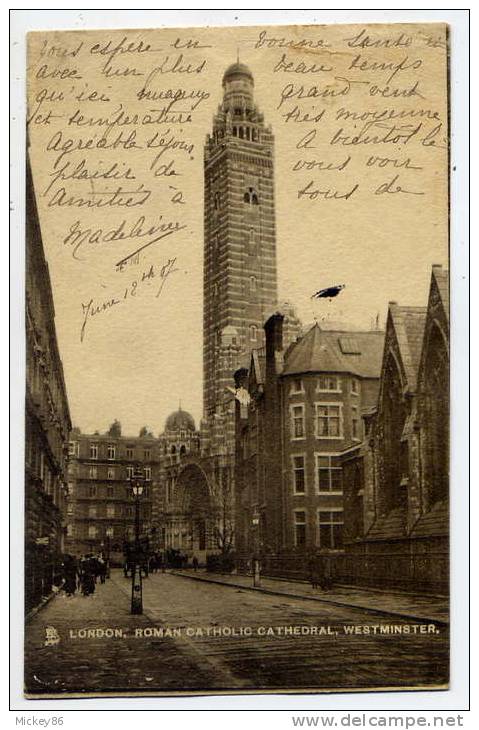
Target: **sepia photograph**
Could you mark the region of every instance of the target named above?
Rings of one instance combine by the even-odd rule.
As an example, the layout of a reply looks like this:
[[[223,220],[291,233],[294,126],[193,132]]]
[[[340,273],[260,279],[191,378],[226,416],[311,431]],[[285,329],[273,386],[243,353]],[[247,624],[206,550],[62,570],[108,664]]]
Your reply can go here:
[[[449,27],[443,22],[34,31],[28,34],[25,184],[25,338],[26,346],[24,526],[24,693],[29,699],[138,696],[444,690],[449,688],[449,370]]]

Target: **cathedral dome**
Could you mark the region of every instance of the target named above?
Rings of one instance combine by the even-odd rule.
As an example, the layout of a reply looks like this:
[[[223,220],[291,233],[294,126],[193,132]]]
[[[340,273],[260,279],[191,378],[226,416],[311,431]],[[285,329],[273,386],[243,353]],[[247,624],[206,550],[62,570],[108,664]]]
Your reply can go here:
[[[165,431],[178,431],[182,430],[191,431],[195,431],[195,423],[193,417],[186,411],[180,409],[170,414],[166,420],[165,427]]]
[[[223,84],[228,80],[236,76],[245,76],[249,78],[252,83],[254,83],[253,75],[249,68],[245,64],[237,62],[228,67],[223,76]]]

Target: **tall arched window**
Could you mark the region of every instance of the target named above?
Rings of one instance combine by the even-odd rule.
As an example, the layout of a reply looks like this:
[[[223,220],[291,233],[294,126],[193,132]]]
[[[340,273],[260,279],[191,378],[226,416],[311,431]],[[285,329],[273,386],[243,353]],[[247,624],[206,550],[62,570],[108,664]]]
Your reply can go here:
[[[253,342],[257,342],[258,332],[258,328],[255,324],[251,324],[249,328],[250,341]]]
[[[251,187],[250,186],[244,194],[244,202],[249,204],[252,205],[259,205],[259,200],[258,195],[255,189]]]
[[[214,208],[215,210],[219,210],[221,201],[220,198],[219,192],[215,192],[214,197]]]
[[[255,276],[250,276],[250,291],[251,293],[255,293],[257,289],[257,280]]]
[[[421,385],[422,417],[423,427],[422,431],[423,449],[424,473],[428,497],[429,506],[448,498],[449,471],[449,358],[444,338],[439,328],[435,324],[430,332],[424,369],[425,376]]]
[[[391,354],[385,369],[383,385],[382,418],[383,429],[380,447],[381,451],[383,480],[381,500],[383,504],[383,511],[386,513],[395,508],[406,506],[407,492],[402,482],[407,473],[407,443],[401,441],[407,413],[402,390],[401,378],[395,358]]]

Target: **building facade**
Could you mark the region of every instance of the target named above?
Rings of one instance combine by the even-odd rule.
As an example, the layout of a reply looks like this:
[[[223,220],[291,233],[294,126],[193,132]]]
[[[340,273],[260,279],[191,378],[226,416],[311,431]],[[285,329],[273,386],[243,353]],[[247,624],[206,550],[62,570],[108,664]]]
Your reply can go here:
[[[238,552],[246,555],[256,552],[271,563],[269,570],[274,569],[274,560],[278,561],[278,572],[294,572],[305,563],[304,556],[317,550],[337,552],[343,550],[344,494],[343,460],[353,451],[359,449],[362,441],[362,411],[371,407],[377,397],[384,334],[378,331],[362,332],[328,331],[315,324],[301,337],[291,343],[285,342],[284,333],[290,329],[288,316],[276,312],[265,324],[266,348],[252,352],[250,370],[238,369],[236,376],[239,397],[236,410],[236,511]]]
[[[244,359],[248,360],[250,350],[263,344],[263,324],[267,315],[275,308],[277,296],[276,271],[276,242],[274,192],[274,138],[254,100],[254,80],[251,72],[245,64],[235,63],[223,75],[223,99],[214,118],[212,133],[208,135],[204,152],[204,316],[203,339],[204,394],[205,444],[211,454],[234,456],[234,401],[230,391],[234,384],[232,374]]]
[[[158,504],[157,492],[159,487],[160,451],[159,441],[145,428],[138,437],[122,436],[120,423],[115,422],[105,434],[82,434],[77,430],[72,432],[69,445],[70,460],[68,482],[67,531],[67,551],[76,555],[101,552],[108,554],[112,564],[122,563],[124,542],[133,540],[134,534],[135,507],[130,481],[134,473],[141,472],[144,477],[144,487],[140,505],[140,520],[142,536],[148,536],[155,548],[158,537],[154,517],[154,504]]]
[[[205,511],[208,501],[208,490],[203,490],[192,478],[188,480],[189,488],[186,494],[180,488],[178,483],[183,461],[192,457],[197,459],[200,454],[200,435],[196,428],[193,417],[181,407],[167,417],[163,433],[159,436],[161,463],[160,471],[159,512],[157,521],[159,526],[161,549],[173,549],[184,553],[191,557],[194,552],[200,549],[205,550],[206,532],[206,518]],[[194,500],[194,504],[187,500],[187,496]]]
[[[62,363],[59,353],[55,325],[55,315],[49,271],[43,246],[31,173],[27,156],[26,187],[26,365],[25,451],[25,595],[27,609],[34,607],[48,594],[59,570],[65,541],[66,525],[65,521],[68,444],[71,423]]]
[[[266,318],[275,309],[277,296],[276,271],[276,240],[274,194],[274,138],[255,102],[253,74],[244,64],[235,63],[226,70],[223,77],[223,98],[214,117],[212,133],[207,136],[204,152],[204,229],[203,418],[197,433],[189,421],[186,430],[188,437],[178,452],[179,435],[176,421],[185,421],[185,411],[173,414],[160,438],[164,446],[164,461],[161,474],[161,493],[162,533],[165,546],[195,555],[203,561],[208,553],[230,553],[233,547],[234,530],[235,386],[233,374],[241,364],[247,364],[252,350],[262,346],[264,341],[263,325]]]
[[[407,589],[447,592],[449,567],[448,559],[449,423],[449,367],[448,272],[435,265],[432,270],[428,307],[405,307],[391,302],[389,307],[381,374],[381,383],[377,407],[365,416],[366,439],[362,449],[350,459],[347,468],[350,474],[346,499],[349,506],[346,542],[352,559],[348,569],[353,580],[372,585],[387,585]]]

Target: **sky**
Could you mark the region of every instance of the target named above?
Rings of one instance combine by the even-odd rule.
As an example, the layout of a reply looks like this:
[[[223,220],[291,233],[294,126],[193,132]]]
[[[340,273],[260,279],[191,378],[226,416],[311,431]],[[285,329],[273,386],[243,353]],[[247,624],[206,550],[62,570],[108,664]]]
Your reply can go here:
[[[361,32],[361,27],[305,26],[271,30],[258,28],[134,31],[40,34],[30,35],[30,114],[37,110],[30,127],[31,157],[43,239],[53,288],[57,333],[73,423],[86,432],[104,431],[114,419],[120,420],[125,434],[135,434],[146,424],[156,435],[162,431],[166,417],[181,404],[199,422],[202,412],[203,144],[222,96],[221,80],[226,67],[236,60],[237,48],[255,77],[255,100],[276,137],[274,165],[279,301],[292,302],[302,322],[337,320],[367,330],[378,315],[384,325],[389,300],[406,305],[426,305],[432,263],[447,265],[447,173],[445,145],[427,146],[423,141],[439,122],[422,118],[422,129],[407,144],[333,145],[329,142],[339,129],[352,136],[362,130],[363,121],[337,121],[340,107],[360,112],[432,110],[442,122],[440,140],[446,131],[445,53],[441,43],[443,28],[403,26],[402,32],[413,39],[411,45],[381,51],[352,47],[345,42]],[[163,93],[181,88],[185,94],[181,110],[198,102],[189,121],[159,124],[137,130],[142,143],[153,134],[178,146],[164,151],[155,163],[156,150],[74,150],[62,154],[61,147],[70,139],[72,148],[99,131],[99,127],[70,121],[77,108],[86,117],[112,114],[120,107],[126,113],[139,115],[166,102],[138,98],[138,91],[153,68],[160,66],[167,71],[154,73],[149,88]],[[57,180],[56,174],[68,160],[70,174],[84,158],[89,169],[104,169],[116,162],[119,173],[131,168],[132,178],[116,182],[152,191],[142,207],[88,209],[55,205],[55,192],[62,184],[74,195],[87,195],[91,180]],[[111,231],[123,218],[130,228],[142,215],[149,226],[177,222],[182,228],[151,245],[135,262],[118,271],[115,263],[132,253],[132,241],[98,241],[75,248],[70,230]],[[388,87],[403,90],[403,97],[368,95],[373,84],[385,91],[391,71],[377,70],[378,59],[399,64],[405,56],[414,67],[396,72]],[[297,195],[311,181],[313,189],[347,191],[357,184],[359,189],[347,201]],[[107,54],[124,37],[133,44],[150,44],[155,53]],[[345,284],[345,290],[334,300],[311,300],[313,291],[336,284]],[[318,96],[329,84],[339,90],[346,75],[357,83],[345,97]],[[144,76],[108,76],[100,69],[110,58],[110,68],[124,69],[127,62]],[[381,184],[389,183],[398,174],[406,192],[374,193]],[[332,72],[285,70],[286,64],[325,67],[332,61]],[[85,319],[85,312],[122,297],[128,288],[127,299]],[[199,72],[168,72],[179,56]],[[171,161],[179,173],[175,178],[153,174]],[[367,164],[373,155],[406,164],[413,169],[395,168],[393,162]],[[388,27],[375,27],[375,38],[400,37]],[[164,279],[160,295],[156,297],[167,262],[175,259],[172,273]],[[280,46],[279,36],[296,44],[307,38],[309,47]],[[78,101],[94,91],[110,101]],[[351,157],[343,171],[323,169],[327,164],[338,165]],[[181,189],[184,204],[171,202],[175,190]],[[315,140],[301,147],[301,140],[313,129]],[[304,122],[287,117],[298,106]],[[132,126],[114,128],[112,135],[130,132]],[[97,192],[114,181],[95,181]],[[209,48],[186,48],[187,39],[199,45]],[[418,82],[418,93],[404,96]]]

